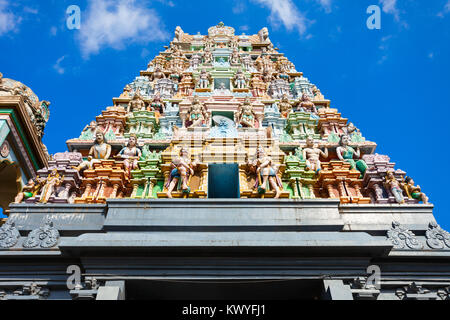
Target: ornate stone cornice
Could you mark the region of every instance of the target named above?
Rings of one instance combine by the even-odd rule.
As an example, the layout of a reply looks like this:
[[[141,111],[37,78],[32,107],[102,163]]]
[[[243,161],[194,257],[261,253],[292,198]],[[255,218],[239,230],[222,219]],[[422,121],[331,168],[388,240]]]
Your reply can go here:
[[[387,237],[393,244],[395,249],[408,249],[419,250],[423,249],[423,245],[418,241],[414,233],[407,229],[402,227],[400,223],[396,221],[392,223],[392,228],[387,233]]]

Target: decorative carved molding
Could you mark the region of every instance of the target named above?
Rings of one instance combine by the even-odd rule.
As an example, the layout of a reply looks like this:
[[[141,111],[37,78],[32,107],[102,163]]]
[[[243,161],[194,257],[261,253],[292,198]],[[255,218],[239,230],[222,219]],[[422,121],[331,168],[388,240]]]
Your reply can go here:
[[[393,243],[395,249],[411,249],[418,250],[423,249],[423,245],[418,241],[414,233],[407,229],[402,227],[399,222],[393,222],[391,230],[388,231],[387,234],[388,239]]]
[[[446,231],[441,228],[436,222],[431,222],[428,229],[426,233],[427,243],[430,248],[435,249],[441,249],[450,248],[450,234]]]
[[[350,284],[351,290],[353,295],[356,300],[376,300],[380,293],[380,292],[373,283],[367,283],[367,277],[358,277],[353,280]]]
[[[395,291],[396,296],[401,300],[435,300],[439,298],[438,293],[434,291],[432,291],[422,286],[417,284],[416,282],[413,282],[408,285],[404,287],[400,288]]]
[[[0,247],[5,249],[10,248],[16,245],[20,237],[20,232],[16,229],[15,224],[12,220],[8,220],[0,229]]]
[[[449,300],[450,298],[450,287],[446,287],[444,288],[438,289],[437,293],[438,297],[442,300]]]
[[[36,283],[32,283],[28,284],[24,284],[21,288],[13,291],[0,290],[0,300],[41,300],[45,299],[49,297],[50,293],[49,289],[40,286]]]
[[[92,279],[86,279],[84,285],[81,285],[80,288],[76,288],[75,290],[71,290],[70,293],[72,297],[73,300],[95,300],[96,297],[99,289],[101,285],[95,278],[90,278]]]
[[[36,247],[45,248],[51,248],[57,245],[60,236],[58,230],[53,227],[53,222],[49,219],[47,219],[44,225],[38,229],[33,230],[28,236],[27,240],[23,244],[23,248],[38,248]]]

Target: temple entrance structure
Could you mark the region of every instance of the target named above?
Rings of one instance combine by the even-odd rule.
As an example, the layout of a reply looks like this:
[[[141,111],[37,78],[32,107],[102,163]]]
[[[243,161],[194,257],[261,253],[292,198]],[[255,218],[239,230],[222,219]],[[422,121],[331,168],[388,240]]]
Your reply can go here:
[[[0,299],[269,299],[400,300],[417,299],[450,300],[450,234],[438,226],[427,193],[387,156],[376,153],[377,144],[365,138],[357,127],[346,119],[301,71],[272,44],[267,27],[253,35],[235,35],[235,29],[220,23],[204,34],[190,35],[178,27],[170,47],[158,54],[148,65],[96,119],[87,119],[80,136],[67,142],[69,151],[55,154],[46,162],[39,163],[35,185],[31,182],[10,207],[10,217],[0,230]],[[18,177],[9,170],[4,179],[14,180]],[[33,163],[32,151],[24,163]],[[73,284],[64,281],[72,274]],[[40,114],[46,116],[44,102]],[[27,179],[33,175],[23,170]],[[15,127],[8,123],[12,133]]]
[[[210,164],[208,173],[209,179],[208,183],[209,187],[208,192],[208,197],[211,199],[221,199],[238,198],[240,197],[239,174],[239,168],[237,164]]]

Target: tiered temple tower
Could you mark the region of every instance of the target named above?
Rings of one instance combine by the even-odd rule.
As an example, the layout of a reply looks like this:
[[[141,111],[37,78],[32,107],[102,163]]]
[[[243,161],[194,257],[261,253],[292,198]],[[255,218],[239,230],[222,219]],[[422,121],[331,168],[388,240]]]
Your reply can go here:
[[[52,263],[64,266],[63,257],[85,270],[83,281],[70,291],[57,282],[58,272],[52,274],[45,284],[36,284],[35,298],[102,298],[115,291],[115,298],[133,297],[155,298],[162,283],[155,286],[146,281],[174,278],[199,282],[206,277],[225,282],[239,278],[256,288],[253,280],[291,278],[293,288],[286,290],[285,298],[292,298],[289,292],[303,292],[296,298],[371,299],[402,299],[418,297],[448,299],[450,290],[450,254],[450,235],[437,225],[427,195],[386,156],[376,154],[376,144],[367,140],[324,96],[271,42],[267,28],[254,35],[236,35],[233,28],[221,23],[210,28],[207,35],[190,35],[178,27],[169,48],[158,54],[105,110],[85,127],[80,136],[67,142],[69,152],[54,155],[48,166],[39,171],[32,196],[13,206],[9,220],[2,228],[0,257],[20,248],[28,257],[43,256],[41,269],[36,270],[36,277]],[[414,267],[424,255],[443,264],[435,276],[431,276],[432,264],[420,269]],[[383,285],[368,282],[367,268],[374,265],[381,268]],[[285,290],[272,283],[260,289],[262,297],[273,297],[273,290]],[[166,298],[183,296],[185,290],[174,285]],[[26,290],[12,292],[6,286],[2,297],[24,296]],[[217,292],[210,284],[203,284],[204,292]],[[140,274],[141,284],[132,279],[135,274]]]

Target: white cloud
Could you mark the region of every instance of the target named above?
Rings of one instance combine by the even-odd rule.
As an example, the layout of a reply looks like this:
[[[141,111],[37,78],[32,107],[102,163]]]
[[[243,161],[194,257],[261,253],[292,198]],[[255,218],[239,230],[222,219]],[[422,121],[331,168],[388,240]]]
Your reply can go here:
[[[443,17],[450,12],[450,0],[447,0],[447,2],[444,6],[443,10],[440,12],[438,14],[439,17]]]
[[[79,37],[82,52],[84,57],[87,58],[92,54],[97,54],[105,47],[111,47],[119,50],[124,48],[128,43],[144,43],[152,41],[165,40],[169,37],[164,29],[160,18],[154,10],[146,8],[142,5],[138,4],[136,0],[89,0],[89,4],[87,12],[82,15],[81,26]]]
[[[245,12],[246,10],[246,6],[244,2],[240,1],[234,1],[232,11],[235,14],[240,14]]]
[[[308,21],[304,14],[300,12],[292,0],[252,0],[266,7],[268,7],[271,13],[269,17],[269,20],[273,27],[277,27],[281,23],[286,29],[290,31],[295,30],[301,35],[305,34],[308,25]]]
[[[8,9],[9,4],[7,0],[0,0],[0,36],[1,36],[11,31],[16,31],[17,26],[20,22],[21,18],[16,16],[10,11]]]
[[[389,53],[390,41],[393,37],[392,35],[388,35],[383,37],[382,37],[380,41],[379,49],[381,53],[381,57],[379,59],[377,63],[381,65],[382,64],[386,61],[388,60],[389,56],[388,51]]]
[[[240,30],[244,32],[246,32],[250,29],[248,25],[243,25],[239,27]]]
[[[400,13],[397,7],[397,0],[379,0],[379,1],[382,5],[382,11],[388,14],[392,14],[398,22],[400,19]]]
[[[52,36],[56,36],[58,31],[57,27],[53,26],[50,28],[50,33]]]
[[[65,69],[61,66],[61,62],[66,58],[66,56],[62,56],[62,57],[57,60],[57,61],[53,66],[53,67],[56,71],[57,73],[61,74],[61,75],[65,73]]]
[[[317,0],[322,7],[324,8],[325,12],[330,13],[331,11],[332,4],[332,0]]]
[[[28,8],[27,6],[23,8],[23,11],[27,13],[33,14],[35,15],[39,13],[38,9],[29,7]]]

